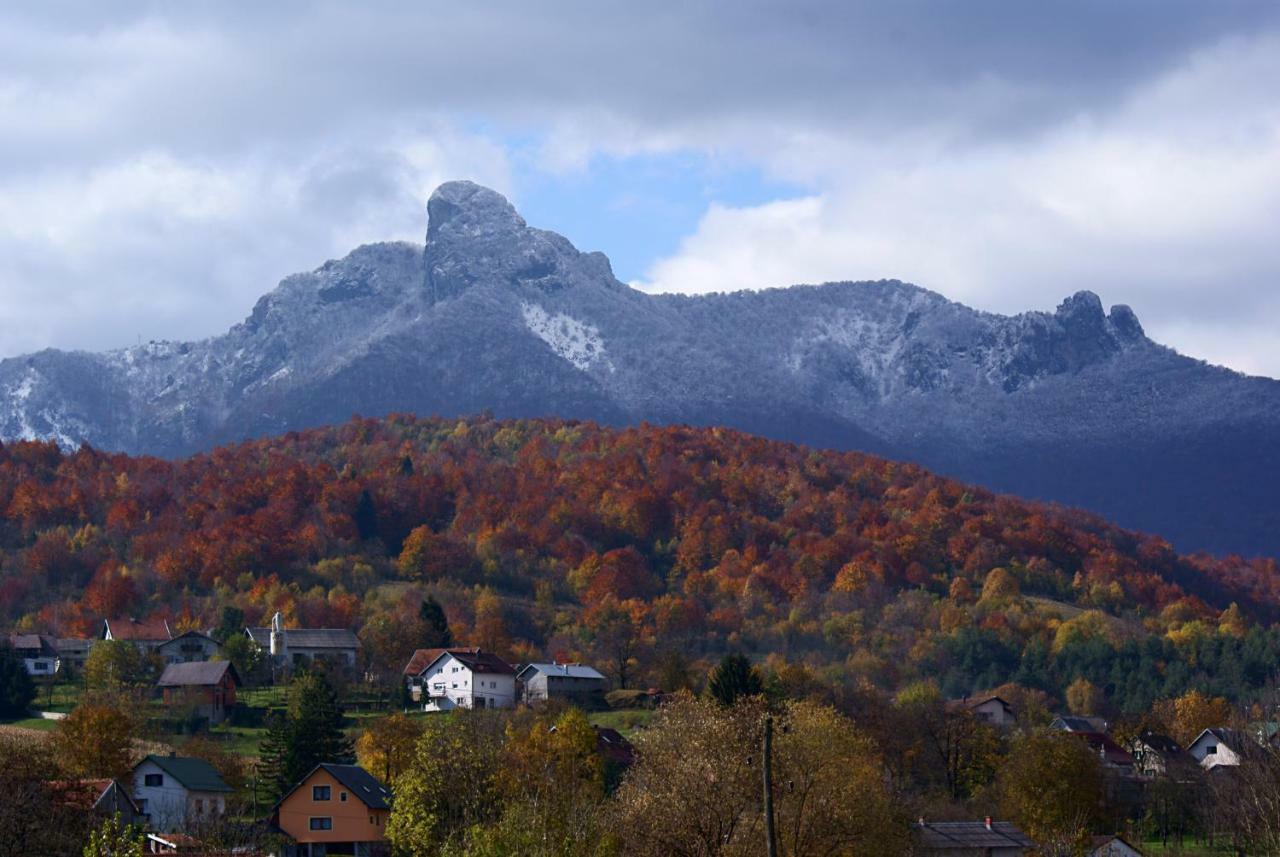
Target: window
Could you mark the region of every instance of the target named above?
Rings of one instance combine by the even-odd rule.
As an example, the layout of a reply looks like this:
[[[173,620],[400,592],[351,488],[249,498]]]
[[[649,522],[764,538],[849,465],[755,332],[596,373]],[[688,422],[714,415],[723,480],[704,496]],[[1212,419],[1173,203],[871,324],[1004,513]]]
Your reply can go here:
[[[494,689],[496,689],[497,685],[496,681],[491,681],[490,683],[490,687]]]
[[[313,801],[329,801],[331,798],[331,787],[327,785],[323,786],[313,786],[312,793],[312,797]]]
[[[1206,755],[1212,755],[1216,754],[1217,749],[1217,745],[1208,745],[1206,748]]]
[[[315,831],[328,830],[332,830],[332,821],[331,817],[311,817],[309,820],[309,829]]]
[[[144,777],[144,786],[149,787],[163,787],[163,774],[146,774]]]
[[[340,802],[346,802],[348,798],[348,793],[345,791],[340,792]]]
[[[204,799],[195,799],[194,804],[195,814],[202,814],[204,810]]]

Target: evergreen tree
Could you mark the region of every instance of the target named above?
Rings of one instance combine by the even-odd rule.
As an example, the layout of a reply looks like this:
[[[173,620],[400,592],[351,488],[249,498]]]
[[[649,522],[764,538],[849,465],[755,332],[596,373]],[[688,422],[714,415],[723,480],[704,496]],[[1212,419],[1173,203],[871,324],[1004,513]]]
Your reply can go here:
[[[423,601],[419,610],[419,617],[422,627],[422,645],[426,648],[446,648],[453,645],[453,638],[443,607],[429,594]]]
[[[0,718],[14,718],[24,716],[36,695],[37,689],[22,660],[8,643],[0,643]]]
[[[260,748],[262,779],[279,795],[291,787],[321,762],[344,764],[353,763],[355,758],[352,743],[343,730],[343,711],[336,692],[321,673],[306,673],[295,678],[290,687],[290,705],[285,713],[271,716]]]
[[[227,605],[222,607],[218,626],[211,633],[212,638],[224,645],[228,640],[235,636],[243,636],[245,625],[243,610],[231,605]]]
[[[368,540],[374,538],[378,533],[377,511],[372,496],[368,490],[364,489],[358,498],[353,516],[354,522],[361,540]]]
[[[272,795],[279,796],[293,784],[289,773],[297,766],[292,763],[292,732],[288,714],[281,712],[273,712],[266,718],[266,731],[259,745],[260,762],[258,770],[264,785]]]
[[[763,682],[759,672],[744,655],[735,653],[725,656],[717,667],[711,671],[708,683],[708,691],[712,697],[722,705],[730,706],[740,698],[763,694]]]

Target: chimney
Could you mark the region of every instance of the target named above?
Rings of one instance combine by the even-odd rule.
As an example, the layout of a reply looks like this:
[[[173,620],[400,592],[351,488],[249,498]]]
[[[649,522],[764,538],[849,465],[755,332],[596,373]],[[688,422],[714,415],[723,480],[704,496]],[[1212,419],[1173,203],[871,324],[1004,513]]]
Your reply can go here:
[[[985,826],[988,831],[991,831],[993,828],[993,824],[992,819],[989,815],[985,819]]]

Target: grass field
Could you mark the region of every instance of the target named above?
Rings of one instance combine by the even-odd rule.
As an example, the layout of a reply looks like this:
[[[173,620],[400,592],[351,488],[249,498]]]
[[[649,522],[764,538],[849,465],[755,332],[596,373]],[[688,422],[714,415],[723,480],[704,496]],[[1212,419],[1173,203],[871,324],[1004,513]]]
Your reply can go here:
[[[593,725],[615,729],[626,737],[630,737],[634,732],[648,725],[655,712],[651,709],[620,709],[615,710],[589,713],[588,720]]]
[[[1158,840],[1145,841],[1141,845],[1144,854],[1150,857],[1220,857],[1220,855],[1235,855],[1235,851],[1227,845],[1221,843],[1211,846],[1204,842],[1187,838],[1181,846],[1172,840],[1166,847]]]

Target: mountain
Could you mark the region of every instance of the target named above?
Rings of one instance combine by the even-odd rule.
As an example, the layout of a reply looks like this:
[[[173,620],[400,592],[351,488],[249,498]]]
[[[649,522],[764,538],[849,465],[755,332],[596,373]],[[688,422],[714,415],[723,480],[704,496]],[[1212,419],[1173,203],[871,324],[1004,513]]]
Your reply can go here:
[[[158,342],[100,354],[51,350],[0,361],[0,438],[46,438],[108,450],[176,456],[241,439],[389,412],[459,415],[487,410],[502,417],[556,415],[619,425],[642,421],[729,426],[776,438],[892,456],[998,490],[1085,507],[1132,527],[1165,535],[1181,549],[1280,555],[1280,508],[1272,489],[1280,480],[1280,382],[1244,376],[1179,355],[1147,338],[1134,312],[1121,305],[1106,312],[1097,296],[1084,290],[1066,299],[1054,313],[1031,312],[1009,317],[975,311],[926,290],[896,281],[841,283],[693,297],[641,293],[616,280],[604,254],[580,252],[558,234],[529,227],[503,196],[470,182],[450,182],[430,197],[425,247],[402,243],[367,245],[310,273],[292,275],[259,301],[247,319],[221,336],[193,343]]]

